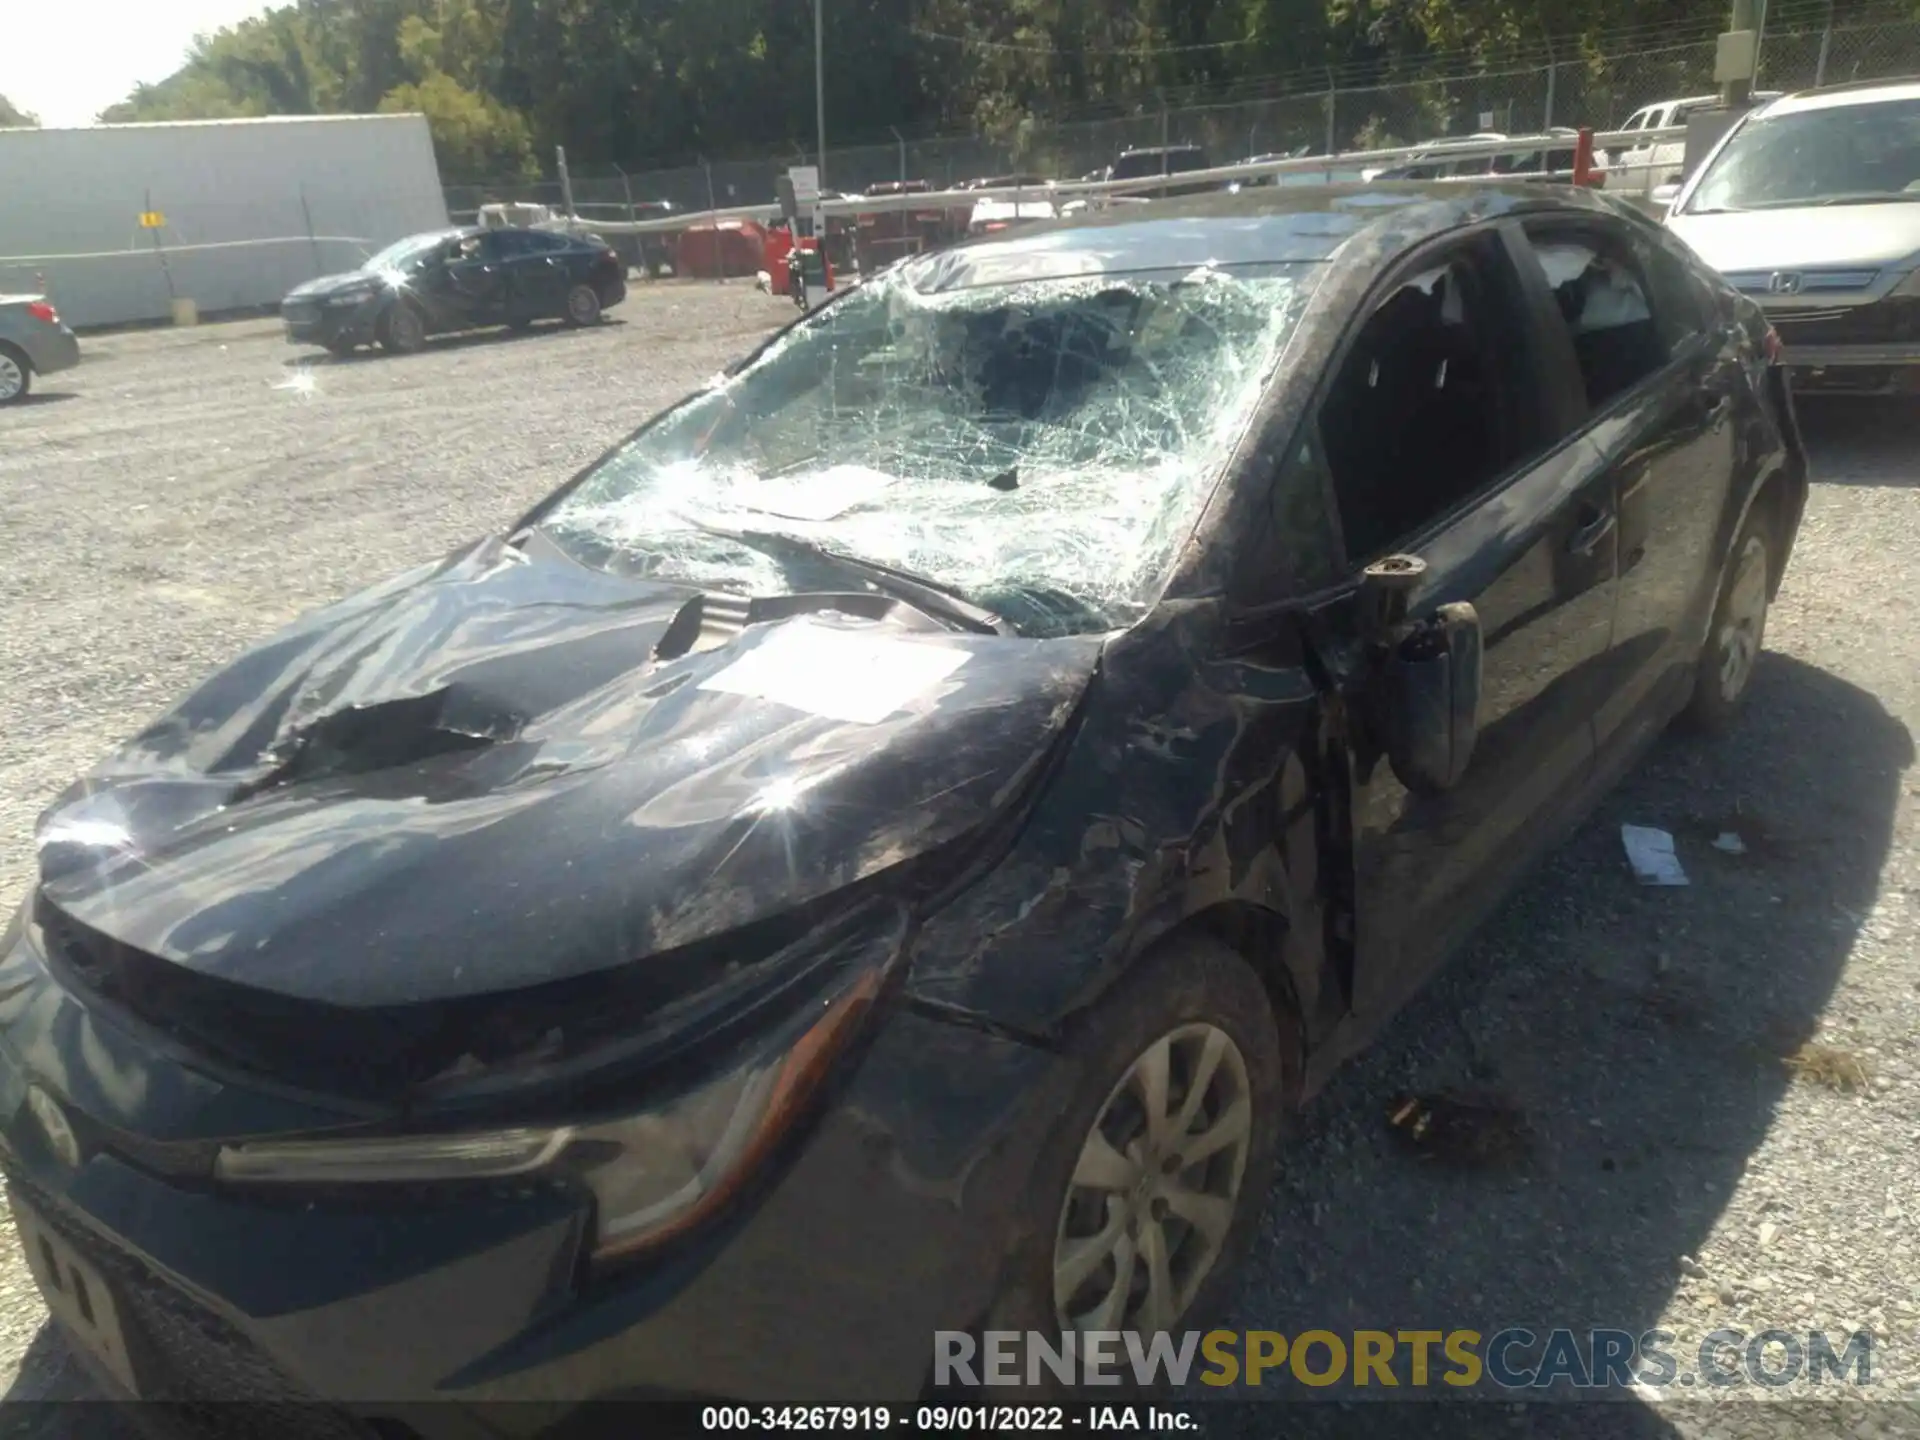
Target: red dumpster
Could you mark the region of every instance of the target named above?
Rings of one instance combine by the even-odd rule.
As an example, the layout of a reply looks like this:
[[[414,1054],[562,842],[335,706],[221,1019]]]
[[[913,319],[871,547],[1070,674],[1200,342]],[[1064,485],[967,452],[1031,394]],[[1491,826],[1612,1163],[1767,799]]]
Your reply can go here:
[[[761,224],[752,220],[728,219],[692,225],[680,235],[676,274],[705,279],[726,277],[751,278],[765,266],[765,244],[767,232]]]

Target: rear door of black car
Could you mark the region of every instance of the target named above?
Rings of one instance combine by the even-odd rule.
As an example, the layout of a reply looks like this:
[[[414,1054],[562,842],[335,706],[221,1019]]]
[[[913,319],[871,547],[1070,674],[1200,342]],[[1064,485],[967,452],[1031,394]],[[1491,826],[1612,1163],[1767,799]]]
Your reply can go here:
[[[503,232],[503,238],[511,237],[507,265],[507,303],[510,319],[536,319],[563,315],[566,295],[571,285],[577,247],[565,236],[539,231]]]
[[[1557,327],[1579,370],[1584,429],[1610,471],[1619,519],[1619,589],[1610,666],[1615,680],[1595,714],[1597,745],[1630,747],[1646,730],[1663,725],[1684,696],[1694,654],[1717,583],[1716,537],[1735,466],[1735,397],[1745,381],[1683,259],[1669,252],[1661,236],[1625,220],[1587,214],[1527,222],[1527,246],[1552,297]]]
[[[1511,226],[1486,226],[1420,252],[1388,278],[1340,355],[1295,463],[1322,467],[1340,519],[1349,585],[1311,615],[1312,642],[1351,714],[1365,715],[1369,672],[1362,659],[1358,577],[1365,564],[1392,553],[1417,553],[1429,568],[1411,603],[1416,617],[1461,600],[1477,608],[1484,644],[1478,747],[1460,784],[1442,795],[1411,793],[1384,761],[1355,760],[1351,783],[1356,1010],[1365,1018],[1389,1012],[1503,892],[1579,802],[1592,777],[1594,738],[1590,717],[1603,698],[1614,601],[1616,523],[1611,478],[1574,427],[1577,417],[1567,371],[1544,353],[1539,291],[1523,283],[1521,240]]]

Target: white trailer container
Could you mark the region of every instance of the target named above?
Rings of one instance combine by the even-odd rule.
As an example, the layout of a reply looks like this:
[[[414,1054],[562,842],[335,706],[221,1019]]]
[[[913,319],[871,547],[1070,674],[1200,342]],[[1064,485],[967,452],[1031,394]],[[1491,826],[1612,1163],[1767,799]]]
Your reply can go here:
[[[293,287],[317,276],[356,268],[366,255],[399,237],[448,225],[444,195],[426,121],[419,114],[303,117],[0,130],[0,290],[45,292],[71,325],[84,327],[167,319],[190,307],[202,314],[274,305]]]

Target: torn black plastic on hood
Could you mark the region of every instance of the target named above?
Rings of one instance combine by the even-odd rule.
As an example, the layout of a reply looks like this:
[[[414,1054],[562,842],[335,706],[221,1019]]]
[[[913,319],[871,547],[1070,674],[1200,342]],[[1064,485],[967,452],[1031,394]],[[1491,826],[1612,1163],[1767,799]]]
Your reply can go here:
[[[736,627],[690,647],[669,639],[700,595],[685,586],[621,578],[489,541],[309,618],[230,665],[64,795],[41,819],[42,900],[67,923],[80,968],[157,967],[174,1018],[199,1003],[229,1031],[248,1014],[402,1017],[415,1036],[426,1008],[554,986],[627,966],[643,978],[636,1003],[657,1009],[709,988],[830,917],[836,897],[861,892],[976,831],[1020,793],[1069,719],[1101,652],[1098,638],[1035,640],[954,634],[874,597]]]

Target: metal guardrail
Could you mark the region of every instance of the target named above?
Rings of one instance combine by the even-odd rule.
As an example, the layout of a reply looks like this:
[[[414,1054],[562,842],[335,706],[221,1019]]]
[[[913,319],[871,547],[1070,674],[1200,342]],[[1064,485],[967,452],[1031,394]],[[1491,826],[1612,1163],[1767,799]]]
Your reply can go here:
[[[1310,176],[1393,168],[1417,160],[1455,161],[1548,153],[1573,148],[1576,137],[1564,134],[1484,140],[1441,140],[1420,145],[1327,155],[1240,162],[1211,168],[1114,181],[1061,181],[1042,186],[999,187],[838,198],[823,201],[818,209],[828,218],[924,209],[970,207],[986,200],[1028,201],[1041,194],[1066,200],[1104,196],[1138,196],[1173,186],[1224,184],[1291,175]],[[765,220],[781,216],[778,204],[762,204],[686,212],[653,221],[586,221],[601,235],[667,234],[730,220]],[[1670,129],[1595,133],[1595,149],[1610,152],[1606,168],[1610,178],[1644,166],[1628,167],[1613,152],[1686,141],[1686,126]],[[1570,176],[1572,172],[1530,172],[1512,177],[1488,176],[1454,177],[1463,181],[1506,178],[1539,180]]]

